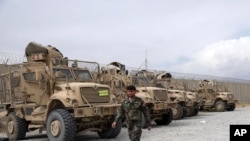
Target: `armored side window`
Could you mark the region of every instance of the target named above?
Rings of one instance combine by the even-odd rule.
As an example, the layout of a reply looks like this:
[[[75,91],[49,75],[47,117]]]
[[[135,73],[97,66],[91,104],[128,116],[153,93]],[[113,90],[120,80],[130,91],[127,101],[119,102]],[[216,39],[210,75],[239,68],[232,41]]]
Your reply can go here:
[[[214,91],[215,90],[211,89],[206,90],[209,92],[207,93],[214,93]]]
[[[23,76],[26,81],[36,81],[36,76],[35,72],[29,72],[27,73],[23,73]]]
[[[198,93],[204,93],[204,90],[198,90]]]
[[[110,69],[110,73],[111,75],[115,75],[116,73],[116,69]]]

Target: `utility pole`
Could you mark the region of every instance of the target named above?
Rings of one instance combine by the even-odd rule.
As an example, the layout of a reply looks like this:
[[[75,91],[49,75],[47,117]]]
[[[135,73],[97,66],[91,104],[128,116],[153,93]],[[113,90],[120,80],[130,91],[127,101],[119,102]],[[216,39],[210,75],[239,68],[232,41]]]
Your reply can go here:
[[[145,70],[148,70],[148,64],[147,55],[147,51],[146,49],[145,56],[146,54],[145,59]]]
[[[148,66],[147,53],[147,49],[145,52],[145,59],[143,63],[138,69],[138,70],[144,67],[145,70],[148,70]]]

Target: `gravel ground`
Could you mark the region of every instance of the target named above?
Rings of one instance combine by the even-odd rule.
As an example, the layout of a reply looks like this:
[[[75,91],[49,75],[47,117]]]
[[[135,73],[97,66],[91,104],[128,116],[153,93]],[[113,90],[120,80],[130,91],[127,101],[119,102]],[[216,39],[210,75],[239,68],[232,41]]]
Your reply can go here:
[[[156,126],[153,122],[153,126],[151,131],[146,130],[148,129],[143,129],[143,133],[141,139],[143,141],[163,141],[161,140],[170,141],[202,141],[229,141],[229,125],[234,124],[250,124],[250,107],[241,107],[235,109],[237,110],[230,112],[199,112],[198,116],[190,117],[186,117],[181,120],[175,120],[171,122],[168,126]],[[92,132],[88,132],[82,136],[77,136],[76,141],[88,140],[89,141],[129,141],[127,130],[123,127],[121,132],[116,138],[112,139],[101,139],[96,133]],[[48,141],[46,135],[46,131],[39,135],[38,131],[35,131],[27,133],[26,140],[29,141]],[[1,132],[0,137],[4,138],[6,135]]]

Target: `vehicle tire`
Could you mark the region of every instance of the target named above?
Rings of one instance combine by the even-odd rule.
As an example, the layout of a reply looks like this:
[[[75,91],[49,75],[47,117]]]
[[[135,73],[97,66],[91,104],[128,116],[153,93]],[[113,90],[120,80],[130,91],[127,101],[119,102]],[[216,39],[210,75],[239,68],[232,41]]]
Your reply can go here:
[[[226,110],[226,107],[225,102],[224,102],[220,100],[216,102],[215,105],[215,110],[218,112],[222,112]]]
[[[186,108],[184,109],[183,107],[183,114],[181,118],[183,118],[187,116],[187,109]]]
[[[6,125],[6,132],[9,139],[10,140],[20,140],[25,139],[27,128],[26,120],[24,119],[22,119],[15,115],[15,113],[11,113],[7,116]]]
[[[194,107],[194,112],[193,116],[197,116],[199,112],[199,107],[197,106]]]
[[[55,110],[54,110],[49,114],[46,125],[48,139],[51,141],[74,141],[75,135],[76,134],[75,129],[75,123],[73,118],[71,114],[67,111],[63,109],[57,109]]]
[[[0,138],[0,141],[9,141],[9,139],[7,138]]]
[[[119,135],[120,132],[122,127],[122,122],[120,119],[117,123],[117,124],[115,128],[111,128],[113,127],[111,126],[114,119],[113,117],[112,121],[108,122],[108,129],[106,130],[101,131],[103,132],[98,132],[98,135],[102,138],[114,138]]]
[[[202,111],[204,111],[204,107],[202,106],[200,106],[199,110]]]
[[[186,111],[187,111],[186,116],[189,117],[194,115],[194,107],[192,106],[190,107],[188,107]]]
[[[234,111],[236,107],[236,104],[234,103],[228,107],[227,110],[230,111]]]
[[[177,104],[177,108],[172,108],[173,114],[173,118],[174,120],[178,120],[182,118],[183,118],[184,111],[183,110],[183,109],[180,104]]]
[[[168,112],[168,113],[162,115],[162,119],[159,119],[155,120],[155,123],[158,125],[168,125],[172,122],[173,118],[173,112],[171,108]]]

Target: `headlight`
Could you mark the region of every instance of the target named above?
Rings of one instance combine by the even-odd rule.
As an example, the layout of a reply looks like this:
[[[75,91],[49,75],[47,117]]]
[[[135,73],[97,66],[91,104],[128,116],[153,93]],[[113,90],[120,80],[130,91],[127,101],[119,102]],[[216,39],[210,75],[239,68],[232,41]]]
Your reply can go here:
[[[233,95],[231,93],[230,95],[229,93],[228,98],[233,99]]]

